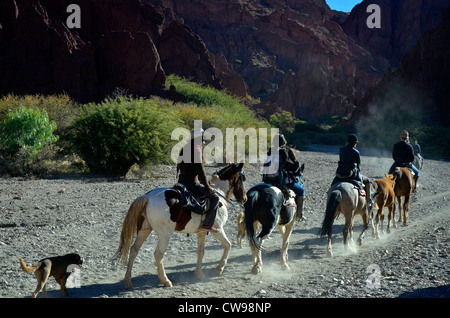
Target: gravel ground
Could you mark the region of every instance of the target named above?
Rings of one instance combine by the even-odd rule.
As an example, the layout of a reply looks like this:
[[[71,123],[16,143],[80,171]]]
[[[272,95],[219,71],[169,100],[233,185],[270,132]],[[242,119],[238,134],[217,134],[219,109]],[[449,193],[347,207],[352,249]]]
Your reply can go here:
[[[277,229],[264,244],[267,252],[263,253],[263,273],[256,275],[251,274],[252,262],[250,248],[245,240],[243,250],[236,245],[237,217],[242,208],[229,207],[229,219],[224,230],[233,244],[227,265],[221,277],[215,277],[214,271],[223,251],[221,243],[211,236],[207,237],[203,269],[207,279],[198,282],[194,275],[196,259],[196,235],[174,234],[164,258],[165,270],[175,287],[165,288],[160,286],[153,255],[156,237],[153,232],[142,247],[133,268],[133,290],[124,290],[125,267],[113,263],[112,258],[118,246],[122,221],[133,199],[156,187],[169,186],[175,183],[175,168],[171,166],[157,166],[151,179],[144,177],[121,180],[87,177],[49,179],[0,179],[0,298],[17,298],[30,297],[36,286],[35,276],[20,271],[18,258],[22,257],[28,265],[46,257],[76,252],[85,260],[80,272],[80,287],[69,289],[73,298],[139,298],[143,297],[164,298],[204,298],[208,297],[227,298],[382,298],[405,297],[449,298],[450,294],[450,269],[449,265],[450,241],[450,185],[450,166],[449,162],[426,160],[417,191],[413,196],[408,227],[400,225],[389,234],[382,233],[380,239],[372,238],[370,227],[362,246],[347,250],[343,248],[342,232],[344,221],[342,216],[335,221],[333,232],[333,258],[326,258],[326,239],[318,236],[325,209],[326,193],[337,165],[338,155],[319,152],[300,152],[299,159],[306,164],[305,172],[307,199],[305,207],[306,221],[297,223],[291,238],[289,252],[290,271],[280,271],[279,264],[281,237]],[[364,156],[362,151],[362,173],[372,178],[381,178],[390,166],[393,159]],[[258,166],[246,167],[247,189],[261,180]],[[51,277],[47,289],[49,297],[59,297],[59,287]],[[361,231],[362,221],[358,215],[355,220],[355,237]],[[207,167],[209,176],[217,167]]]

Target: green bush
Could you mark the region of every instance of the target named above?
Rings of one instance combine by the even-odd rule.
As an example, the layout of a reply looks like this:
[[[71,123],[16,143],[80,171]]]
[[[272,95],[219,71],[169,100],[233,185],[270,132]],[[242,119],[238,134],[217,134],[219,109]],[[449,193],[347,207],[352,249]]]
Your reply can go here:
[[[30,160],[32,161],[36,159],[37,152],[46,145],[54,143],[58,140],[58,136],[52,134],[57,126],[55,122],[51,122],[45,109],[32,109],[21,107],[18,110],[9,112],[1,127],[0,144],[6,155],[13,156],[17,154],[21,151],[25,153],[26,161]]]
[[[245,129],[251,127],[255,128],[270,127],[267,121],[258,119],[252,111],[245,105],[241,99],[230,95],[225,91],[221,91],[211,87],[202,85],[174,75],[168,75],[166,82],[166,87],[174,86],[177,92],[185,96],[187,101],[192,104],[177,104],[177,110],[178,114],[190,128],[194,120],[202,120],[204,125],[203,130],[213,126],[225,132],[225,128],[231,128],[240,127]]]
[[[150,162],[168,162],[170,158],[171,148],[174,143],[171,139],[171,133],[173,129],[184,126],[178,118],[166,107],[158,105],[154,100],[141,98],[135,99],[128,97],[118,97],[114,99],[107,98],[100,104],[90,104],[86,106],[79,117],[74,121],[72,142],[74,151],[85,161],[91,172],[98,173],[108,173],[121,176],[125,175],[131,166],[135,164],[141,165]]]

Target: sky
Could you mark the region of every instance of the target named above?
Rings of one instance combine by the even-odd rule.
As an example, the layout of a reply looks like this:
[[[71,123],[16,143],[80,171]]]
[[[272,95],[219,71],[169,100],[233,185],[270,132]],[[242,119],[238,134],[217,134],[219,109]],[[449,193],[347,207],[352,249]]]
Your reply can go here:
[[[350,12],[354,6],[362,2],[362,0],[326,0],[326,2],[330,8],[334,10],[346,12]]]

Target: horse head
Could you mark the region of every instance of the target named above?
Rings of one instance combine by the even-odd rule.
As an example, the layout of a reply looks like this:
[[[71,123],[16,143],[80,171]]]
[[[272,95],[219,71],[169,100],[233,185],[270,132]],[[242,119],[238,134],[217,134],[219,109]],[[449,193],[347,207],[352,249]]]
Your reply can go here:
[[[396,179],[397,179],[397,176],[395,175],[389,174],[385,174],[384,177],[384,181],[385,179],[386,183],[390,185],[394,188]]]
[[[229,187],[226,196],[229,201],[233,193],[236,199],[240,203],[244,203],[247,199],[244,183],[246,179],[245,174],[243,170],[244,163],[232,163],[227,166],[215,172],[213,176],[212,175],[213,180],[228,181],[228,185]]]

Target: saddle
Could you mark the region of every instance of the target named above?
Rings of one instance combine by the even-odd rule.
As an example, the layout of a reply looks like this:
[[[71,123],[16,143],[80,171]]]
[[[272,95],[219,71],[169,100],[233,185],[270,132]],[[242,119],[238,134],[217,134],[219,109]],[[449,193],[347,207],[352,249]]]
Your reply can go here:
[[[180,201],[183,207],[192,212],[201,215],[205,213],[208,209],[208,199],[203,196],[198,196],[200,195],[195,196],[193,192],[188,190],[183,184],[177,182],[170,191],[176,192],[180,198]]]
[[[398,167],[398,169],[403,168],[404,168],[408,169],[413,177],[415,176],[415,173],[411,166],[411,164],[407,165],[409,164],[403,164],[405,165],[400,165],[395,167],[394,172]]]
[[[286,224],[290,222],[294,216],[296,212],[297,206],[295,199],[296,195],[295,195],[294,191],[291,190],[285,187],[284,188],[282,192],[283,192],[285,200],[284,201],[281,209],[280,214],[279,224],[282,225]]]

